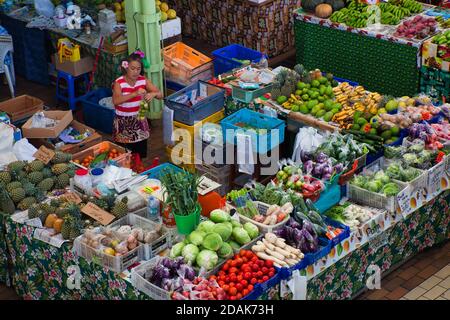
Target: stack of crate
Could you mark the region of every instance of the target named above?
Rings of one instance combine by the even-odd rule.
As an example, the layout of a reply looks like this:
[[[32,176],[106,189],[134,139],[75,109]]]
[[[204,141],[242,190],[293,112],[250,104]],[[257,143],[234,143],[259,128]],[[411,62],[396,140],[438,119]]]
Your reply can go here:
[[[212,180],[222,185],[221,187],[215,191],[221,195],[221,196],[225,196],[231,189],[231,165],[224,164],[220,165],[213,164],[209,165],[204,163],[202,164],[196,164],[195,166],[196,170],[199,175],[203,175]]]

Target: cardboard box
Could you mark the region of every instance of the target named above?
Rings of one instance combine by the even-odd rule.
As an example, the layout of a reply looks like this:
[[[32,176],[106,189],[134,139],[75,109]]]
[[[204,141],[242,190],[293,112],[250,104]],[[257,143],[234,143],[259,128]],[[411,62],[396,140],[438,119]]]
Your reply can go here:
[[[430,40],[425,41],[422,47],[422,65],[441,70],[448,72],[450,71],[450,48],[445,45],[440,45],[432,43],[432,39],[428,39]]]
[[[30,117],[37,112],[43,110],[44,106],[44,102],[37,98],[27,95],[23,95],[18,97],[10,99],[0,103],[0,111],[6,112],[10,118],[12,122],[16,122],[16,121],[25,119]]]
[[[81,142],[76,144],[66,144],[56,150],[58,150],[67,153],[75,154],[101,142],[103,137],[93,129],[75,120],[74,120],[68,125],[77,130],[82,134],[89,130],[93,134]],[[42,145],[46,146],[48,148],[55,150],[56,148],[54,141],[50,139],[45,139],[42,138],[38,139],[29,139],[29,142],[38,148]]]
[[[66,61],[60,62],[59,58],[57,54],[51,57],[55,65],[56,70],[62,71],[70,74],[74,76],[78,76],[92,71],[93,69],[93,62],[94,62],[92,57],[86,57],[82,58],[78,61],[74,62]]]
[[[55,138],[59,136],[59,135],[73,120],[72,111],[44,111],[45,116],[58,121],[57,125],[53,127],[49,128],[32,128],[32,119],[30,118],[22,127],[22,132],[24,137],[29,138]]]

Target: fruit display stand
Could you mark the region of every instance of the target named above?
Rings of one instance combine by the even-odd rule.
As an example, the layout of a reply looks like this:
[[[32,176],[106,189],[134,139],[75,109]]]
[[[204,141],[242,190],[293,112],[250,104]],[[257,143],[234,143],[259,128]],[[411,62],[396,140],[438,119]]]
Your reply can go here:
[[[274,0],[257,3],[246,0],[240,1],[227,2],[216,0],[201,0],[197,1],[181,0],[174,0],[174,6],[183,23],[183,35],[201,40],[218,47],[224,47],[230,44],[238,43],[258,51],[266,53],[271,58],[294,50],[294,41],[291,15],[293,10],[299,7],[301,0]]]
[[[356,81],[371,91],[397,96],[414,95],[418,92],[420,75],[419,71],[422,40],[408,40],[388,34],[384,34],[366,29],[359,29],[353,28],[308,14],[299,8],[294,14],[295,21],[294,26],[296,43],[297,61],[302,64],[308,69],[318,68],[326,72],[330,72],[341,77]]]

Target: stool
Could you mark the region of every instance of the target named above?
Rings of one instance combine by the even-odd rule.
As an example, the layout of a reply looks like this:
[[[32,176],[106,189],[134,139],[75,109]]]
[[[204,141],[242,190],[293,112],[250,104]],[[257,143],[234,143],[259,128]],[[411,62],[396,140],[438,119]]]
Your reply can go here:
[[[76,97],[75,92],[75,81],[80,79],[84,80],[86,85],[89,83],[89,72],[78,76],[74,76],[65,72],[58,70],[57,74],[56,87],[56,96],[57,100],[62,100],[68,102],[70,110],[76,110],[76,104],[82,96]],[[65,90],[60,88],[59,81],[60,83],[60,79],[65,79],[67,83],[67,89]]]

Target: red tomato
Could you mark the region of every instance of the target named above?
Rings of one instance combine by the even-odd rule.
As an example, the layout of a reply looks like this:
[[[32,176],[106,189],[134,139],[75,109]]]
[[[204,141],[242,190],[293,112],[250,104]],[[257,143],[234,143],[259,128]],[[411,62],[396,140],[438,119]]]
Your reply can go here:
[[[237,266],[240,266],[244,263],[242,258],[238,258],[237,261]]]
[[[210,278],[210,280],[216,280],[216,275],[212,275]]]
[[[270,270],[266,267],[262,267],[261,270],[263,273],[263,274],[267,274],[269,271]]]
[[[229,289],[229,293],[231,296],[235,296],[237,293],[237,289],[234,287],[230,287]]]
[[[251,284],[253,285],[257,283],[259,281],[255,278],[252,278],[250,281]]]
[[[236,297],[234,296],[230,296],[230,300],[236,300]]]
[[[257,256],[253,256],[251,260],[252,262],[256,262],[260,260],[259,259]]]
[[[242,289],[242,294],[244,297],[250,293],[251,292],[247,290],[249,289],[244,289],[243,291]]]
[[[275,272],[275,268],[273,267],[272,266],[269,270],[269,272]]]
[[[257,272],[259,269],[259,267],[257,263],[254,263],[252,266],[252,270],[255,272]]]
[[[246,250],[243,249],[239,251],[239,256],[240,256],[242,257],[246,255]]]
[[[220,277],[219,275],[219,280],[222,281],[226,281],[226,276],[222,275]]]
[[[234,282],[230,282],[229,285],[230,289],[231,288],[235,286],[235,283]]]
[[[237,280],[237,278],[235,274],[231,274],[230,277],[230,281],[232,282],[236,282]]]
[[[262,280],[264,281],[264,282],[269,280],[269,277],[267,276],[263,276]]]
[[[232,266],[230,267],[236,267],[237,265],[237,260],[232,260],[230,265]]]
[[[259,278],[258,283],[263,283],[264,282],[261,278],[260,280]]]
[[[229,288],[230,288],[229,285],[225,284],[226,285],[221,286],[224,291],[228,292]]]
[[[246,272],[244,275],[244,279],[249,280],[253,277],[252,276],[251,272]]]
[[[250,286],[249,284],[247,288],[249,292],[253,291],[254,287],[251,283]]]
[[[255,256],[253,252],[249,251],[247,251],[246,258],[250,260],[251,259]]]
[[[238,269],[235,267],[233,267],[229,269],[229,274],[234,274],[238,273]]]
[[[250,276],[252,271],[251,267],[247,266],[247,267],[241,269],[243,273],[248,274],[246,273],[250,273]]]
[[[225,271],[229,270],[230,266],[227,262],[222,268],[223,271]]]
[[[263,277],[263,275],[262,271],[258,271],[257,274],[257,278],[259,278]]]
[[[225,271],[222,270],[218,272],[218,275],[221,276],[225,276],[226,275]]]
[[[256,278],[257,276],[257,272],[252,272],[252,278]]]
[[[269,278],[272,278],[275,274],[275,272],[271,271],[268,273]]]
[[[243,257],[242,259],[244,263],[247,263],[248,261],[247,257]]]
[[[231,282],[230,281],[230,277],[228,276],[226,276],[224,281],[227,283]]]
[[[236,299],[239,300],[243,298],[241,297],[243,297],[241,293],[239,293],[236,295]]]
[[[248,283],[248,281],[247,280],[243,280],[239,283],[241,283],[243,287],[247,287]]]
[[[221,287],[222,287],[226,286],[224,281],[218,281],[218,285]]]
[[[260,268],[264,266],[264,261],[262,260],[260,260],[256,263],[258,263],[258,265]]]
[[[244,279],[242,275],[241,274],[237,276],[237,282],[240,282]]]
[[[273,261],[271,260],[266,260],[265,263],[266,267],[271,268],[273,267]]]
[[[238,292],[242,292],[243,288],[244,288],[242,284],[241,283],[237,283],[236,286],[236,288]]]

